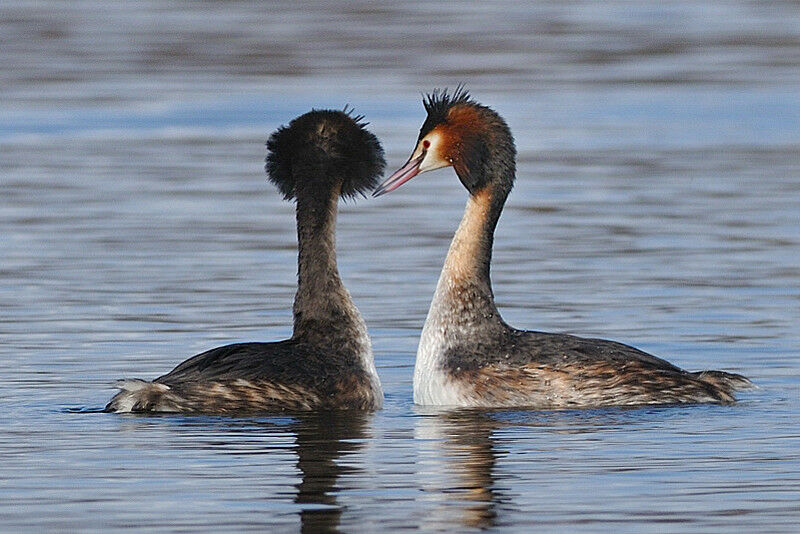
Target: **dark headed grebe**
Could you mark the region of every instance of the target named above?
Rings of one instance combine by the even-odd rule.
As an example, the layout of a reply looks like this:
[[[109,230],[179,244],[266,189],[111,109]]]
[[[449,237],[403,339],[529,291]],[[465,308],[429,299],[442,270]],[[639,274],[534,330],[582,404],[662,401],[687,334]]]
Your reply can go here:
[[[224,414],[283,410],[378,409],[382,406],[383,396],[366,327],[339,275],[335,250],[335,224],[339,197],[349,198],[373,188],[385,167],[382,147],[376,137],[367,130],[361,119],[340,111],[314,110],[301,116],[272,134],[267,143],[268,153],[266,168],[270,179],[287,200],[295,199],[299,250],[298,263],[298,288],[293,307],[294,327],[291,339],[269,343],[242,343],[215,348],[186,360],[169,373],[149,382],[141,380],[124,380],[119,385],[121,390],[107,405],[106,412],[167,412]]]
[[[618,342],[515,329],[504,322],[495,305],[490,279],[490,266],[494,230],[515,178],[515,145],[507,124],[495,111],[472,100],[467,92],[460,88],[452,94],[436,91],[422,102],[428,114],[410,160],[375,190],[375,196],[390,192],[420,173],[451,165],[470,195],[462,220],[453,238],[421,336],[414,373],[414,402],[425,405],[450,405],[470,407],[506,407],[517,406],[548,408],[710,402],[725,403],[735,400],[731,392],[751,385],[743,376],[717,371],[687,372],[659,358]]]

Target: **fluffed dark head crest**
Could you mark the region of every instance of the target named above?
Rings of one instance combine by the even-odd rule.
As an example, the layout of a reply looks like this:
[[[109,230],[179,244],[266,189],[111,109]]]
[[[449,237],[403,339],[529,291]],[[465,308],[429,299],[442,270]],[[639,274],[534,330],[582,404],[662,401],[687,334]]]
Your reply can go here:
[[[272,134],[267,142],[266,170],[270,181],[276,185],[286,200],[295,198],[300,194],[315,194],[340,184],[342,197],[351,198],[374,188],[383,172],[385,165],[383,149],[377,138],[368,130],[362,116],[352,114],[352,109],[341,110],[313,110],[292,120],[288,126],[281,127]]]

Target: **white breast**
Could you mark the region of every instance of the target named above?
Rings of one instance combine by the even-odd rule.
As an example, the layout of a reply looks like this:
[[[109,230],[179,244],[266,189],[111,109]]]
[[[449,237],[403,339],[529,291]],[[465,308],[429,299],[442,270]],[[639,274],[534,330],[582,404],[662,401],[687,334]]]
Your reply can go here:
[[[424,326],[422,332],[418,348],[413,379],[414,403],[421,405],[452,406],[465,406],[465,397],[458,381],[446,374],[442,367],[443,360],[447,345],[447,314],[451,308],[444,301],[442,288],[438,287],[436,292]],[[444,281],[440,280],[440,287]]]

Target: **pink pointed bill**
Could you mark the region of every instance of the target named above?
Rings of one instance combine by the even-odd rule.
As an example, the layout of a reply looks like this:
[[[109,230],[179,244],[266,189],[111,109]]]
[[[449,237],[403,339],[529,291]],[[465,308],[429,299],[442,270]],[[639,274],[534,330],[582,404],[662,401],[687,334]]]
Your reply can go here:
[[[415,176],[420,173],[420,166],[425,156],[424,151],[418,158],[411,159],[376,188],[372,195],[374,198],[390,192],[398,188],[403,184],[411,179]]]

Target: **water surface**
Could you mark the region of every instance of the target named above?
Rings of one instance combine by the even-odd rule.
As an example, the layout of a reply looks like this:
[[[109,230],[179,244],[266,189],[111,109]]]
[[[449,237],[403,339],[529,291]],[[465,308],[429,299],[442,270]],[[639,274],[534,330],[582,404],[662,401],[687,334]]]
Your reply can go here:
[[[800,8],[792,2],[676,2],[660,8],[649,3],[452,3],[445,5],[287,2],[255,7],[247,3],[75,2],[57,5],[13,0],[0,6],[0,373],[4,408],[0,414],[0,523],[6,531],[217,530],[395,531],[403,528],[424,530],[709,531],[733,530],[792,531],[800,519],[800,233],[800,104]],[[343,205],[337,228],[341,272],[370,329],[387,402],[376,414],[283,414],[256,418],[144,417],[92,413],[108,400],[118,377],[157,377],[190,355],[228,342],[281,339],[290,335],[296,264],[293,210],[266,181],[262,168],[268,132],[313,107],[355,105],[384,143],[390,168],[405,162],[423,119],[420,92],[461,82],[508,119],[519,150],[518,180],[497,230],[492,279],[504,319],[518,327],[606,337],[635,345],[689,369],[722,368],[749,376],[760,386],[735,405],[565,411],[442,412],[413,406],[411,380],[417,340],[445,253],[467,197],[451,170],[427,174],[385,197]]]

